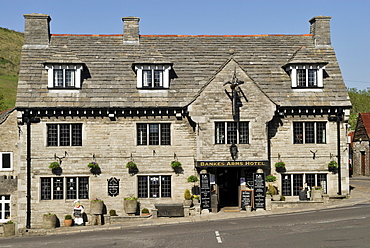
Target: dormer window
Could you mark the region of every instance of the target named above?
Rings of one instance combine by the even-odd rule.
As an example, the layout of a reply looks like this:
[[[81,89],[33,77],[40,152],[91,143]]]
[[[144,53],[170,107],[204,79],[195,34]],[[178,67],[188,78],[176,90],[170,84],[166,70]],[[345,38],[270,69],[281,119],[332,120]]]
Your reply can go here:
[[[48,64],[47,63],[46,68],[48,71],[48,88],[59,89],[66,89],[81,88],[81,72],[83,68],[83,66],[82,65],[74,64]]]
[[[142,89],[165,89],[169,88],[169,72],[171,68],[171,66],[169,65],[165,65],[153,64],[151,65],[135,65],[135,70],[137,74],[137,88]]]
[[[322,88],[323,86],[323,71],[325,67],[321,65],[304,65],[298,64],[300,65],[290,65],[286,67],[286,71],[290,72],[292,87],[293,88],[302,88],[300,89],[309,88]]]

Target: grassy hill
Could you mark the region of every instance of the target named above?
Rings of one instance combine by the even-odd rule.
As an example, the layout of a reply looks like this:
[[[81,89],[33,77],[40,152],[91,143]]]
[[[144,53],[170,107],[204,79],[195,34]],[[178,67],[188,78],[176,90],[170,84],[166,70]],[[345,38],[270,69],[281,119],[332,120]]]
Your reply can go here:
[[[17,87],[19,67],[20,61],[21,48],[23,44],[23,33],[18,32],[10,30],[4,28],[0,28],[0,111],[8,109],[14,107],[15,103]]]

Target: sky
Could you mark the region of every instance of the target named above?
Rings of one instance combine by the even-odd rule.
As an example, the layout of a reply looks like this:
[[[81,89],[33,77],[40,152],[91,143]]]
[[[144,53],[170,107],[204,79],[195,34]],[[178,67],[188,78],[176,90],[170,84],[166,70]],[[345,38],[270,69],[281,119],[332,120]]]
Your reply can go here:
[[[37,13],[48,14],[51,18],[50,28],[52,34],[122,34],[123,30],[122,17],[133,16],[140,17],[140,35],[162,35],[166,34],[179,35],[243,35],[266,34],[309,34],[309,20],[313,17],[321,15],[331,16],[331,39],[342,73],[343,78],[347,87],[361,90],[370,88],[370,62],[370,0],[227,0],[69,0],[0,0],[0,27],[21,32],[24,32],[24,14]]]

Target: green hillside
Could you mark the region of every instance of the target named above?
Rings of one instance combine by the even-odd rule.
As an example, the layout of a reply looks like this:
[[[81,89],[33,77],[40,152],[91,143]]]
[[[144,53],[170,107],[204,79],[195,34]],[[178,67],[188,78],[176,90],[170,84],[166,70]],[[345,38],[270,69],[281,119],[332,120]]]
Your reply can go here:
[[[0,28],[0,111],[2,111],[14,107],[15,103],[17,86],[20,61],[21,48],[23,44],[23,33],[18,32],[10,30],[4,28]]]

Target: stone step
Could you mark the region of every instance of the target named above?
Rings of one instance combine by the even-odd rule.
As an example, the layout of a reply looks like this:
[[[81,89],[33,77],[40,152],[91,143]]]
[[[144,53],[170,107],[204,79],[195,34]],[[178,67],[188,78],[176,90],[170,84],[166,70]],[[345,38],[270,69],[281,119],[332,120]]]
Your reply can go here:
[[[227,212],[240,212],[240,208],[238,207],[225,207],[220,211]]]

